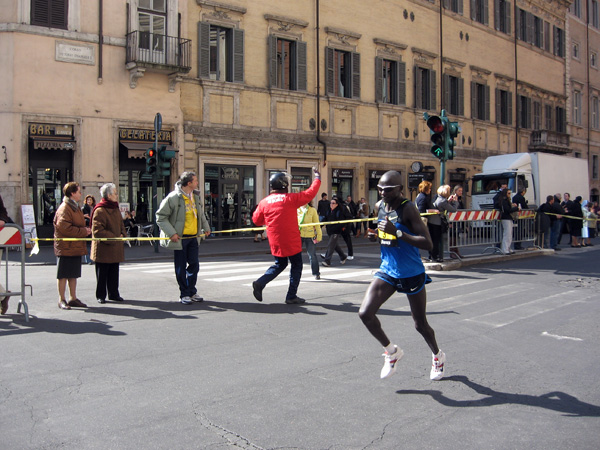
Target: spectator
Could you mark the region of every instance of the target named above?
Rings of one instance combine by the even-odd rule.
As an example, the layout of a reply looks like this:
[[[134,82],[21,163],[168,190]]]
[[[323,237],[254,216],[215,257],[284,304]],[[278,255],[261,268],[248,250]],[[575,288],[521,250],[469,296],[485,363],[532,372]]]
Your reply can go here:
[[[354,260],[353,251],[352,236],[353,232],[353,228],[355,224],[353,222],[349,222],[344,224],[341,235],[347,246],[348,252],[347,260]],[[343,220],[351,220],[355,217],[352,212],[352,209],[348,203],[344,203],[341,199],[336,197],[343,213]],[[351,201],[351,196],[346,197]]]
[[[96,203],[95,197],[91,195],[87,195],[84,200],[84,204],[82,208],[82,211],[85,219],[86,227],[91,227],[90,223],[90,219],[92,211]],[[93,261],[89,255],[91,255],[91,241],[86,241],[87,252],[84,256],[84,263],[89,264],[93,264]]]
[[[443,262],[443,236],[448,230],[448,224],[446,216],[446,212],[456,212],[456,208],[450,203],[456,201],[456,197],[454,195],[450,196],[451,189],[449,185],[441,185],[437,191],[437,197],[432,206],[439,211],[439,214],[429,216],[428,220],[430,227],[430,232],[433,244],[433,248],[431,252],[433,259],[438,262]]]
[[[57,285],[59,296],[58,307],[64,310],[69,310],[73,307],[88,307],[77,298],[76,291],[77,279],[81,277],[81,257],[87,253],[87,249],[85,240],[65,241],[61,238],[87,238],[91,233],[90,227],[86,227],[83,213],[78,204],[82,195],[79,184],[75,182],[67,182],[63,188],[63,201],[57,210],[53,220],[54,228],[54,251],[57,258]],[[67,283],[69,288],[69,301],[67,302],[65,296]]]
[[[322,240],[322,231],[321,226],[315,225],[317,226],[308,226],[300,227],[300,232],[302,243],[306,248],[312,273],[316,280],[320,279],[319,261],[318,261],[316,253],[316,244]],[[298,208],[297,212],[299,225],[305,224],[316,223],[320,222],[316,209],[312,206],[312,202],[308,202],[307,204]]]
[[[449,245],[450,257],[453,259],[461,258],[464,257],[460,253],[457,243],[460,233],[465,231],[463,225],[459,223],[453,223],[451,226],[452,230],[449,230]],[[452,191],[452,194],[449,199],[450,204],[457,210],[465,209],[464,204],[462,199],[463,191],[463,187],[460,185],[455,185]]]
[[[6,291],[4,287],[0,283],[0,296],[2,296],[2,300],[0,302],[0,315],[5,315],[8,309],[8,304],[10,296],[10,291]],[[15,223],[8,215],[8,213],[3,201],[2,197],[0,195],[0,228],[4,227],[8,223]],[[0,247],[0,263],[2,259],[2,250]]]
[[[512,197],[512,202],[518,206],[519,210],[523,210],[528,208],[528,203],[524,196],[527,190],[523,187]],[[516,220],[517,229],[516,234],[517,240],[514,244],[514,250],[522,250],[522,240],[524,236],[524,226],[522,220]]]
[[[365,219],[369,217],[369,208],[364,197],[362,197],[358,206],[358,219]],[[362,235],[362,228],[364,228],[364,237],[367,237],[368,223],[364,220],[357,223],[358,236]]]
[[[553,223],[558,220],[554,214],[554,205],[555,199],[553,195],[549,195],[546,199],[546,203],[543,203],[538,209],[537,221],[538,229],[538,245],[543,248],[551,248],[551,231]]]
[[[432,231],[429,225],[429,216],[425,214],[429,211],[433,210],[433,205],[431,199],[431,193],[432,185],[430,181],[423,180],[418,186],[418,194],[415,201],[416,206],[420,214],[422,220],[427,226],[429,230],[430,235],[432,235]],[[433,256],[434,248],[429,253],[427,261],[434,261],[434,254]],[[437,229],[433,231],[434,233]]]
[[[128,236],[133,237],[137,237],[138,233],[138,230],[137,225],[135,219],[133,215],[130,211],[125,211],[124,216],[123,223],[127,232]]]
[[[317,206],[317,210],[319,217],[319,222],[323,222],[328,214],[330,209],[329,204],[330,206],[330,203],[327,197],[328,197],[327,193],[323,192],[321,195],[321,201],[320,199]]]
[[[594,233],[595,233],[597,215],[593,213],[591,209],[593,205],[590,201],[584,200],[582,206],[582,211],[584,219],[582,227],[582,246],[594,246],[591,242],[591,238],[595,237]]]
[[[575,218],[569,219],[569,227],[571,238],[571,247],[575,247],[577,248],[582,247],[582,239],[583,215],[581,203],[582,201],[582,196],[577,196],[574,201],[568,202],[568,214]]]
[[[348,256],[342,251],[338,243],[339,237],[343,230],[345,224],[341,223],[326,224],[326,226],[328,237],[328,246],[325,254],[321,255],[324,259],[322,265],[326,267],[331,267],[331,260],[334,251],[339,255],[341,264],[345,264]],[[326,222],[335,222],[344,220],[345,214],[343,211],[343,206],[340,205],[338,198],[334,196],[331,200],[330,205],[330,211],[326,218]]]
[[[557,246],[560,242],[562,224],[565,219],[561,218],[565,211],[561,205],[561,193],[554,194],[553,210],[554,216],[557,219],[551,224],[550,237],[550,247],[556,251],[562,250]]]
[[[92,236],[103,240],[93,240],[92,245],[92,258],[96,263],[95,268],[97,284],[96,289],[96,298],[99,303],[105,304],[107,295],[109,300],[119,302],[124,301],[119,292],[119,264],[124,261],[124,242],[120,240],[105,240],[106,239],[124,237],[128,235],[119,209],[117,187],[112,183],[106,183],[99,189],[102,199],[94,208],[91,216]]]
[[[346,201],[346,205],[349,211],[350,215],[350,219],[354,219],[358,218],[358,205],[353,201],[351,196],[348,194]],[[348,224],[347,228],[351,233],[355,237],[357,237],[357,222],[352,223]]]
[[[512,239],[513,218],[511,214],[518,211],[518,206],[510,201],[511,197],[511,191],[508,189],[503,189],[497,203],[500,213],[500,217],[503,233],[501,245],[501,252],[506,255],[508,254],[512,254],[515,252],[511,249]]]
[[[156,213],[156,222],[161,231],[161,237],[168,237],[170,240],[160,240],[162,246],[174,251],[174,262],[176,278],[180,292],[180,302],[187,305],[205,300],[197,292],[196,283],[199,270],[199,242],[212,233],[200,201],[198,178],[194,172],[183,172],[176,183],[174,189],[161,203]]]

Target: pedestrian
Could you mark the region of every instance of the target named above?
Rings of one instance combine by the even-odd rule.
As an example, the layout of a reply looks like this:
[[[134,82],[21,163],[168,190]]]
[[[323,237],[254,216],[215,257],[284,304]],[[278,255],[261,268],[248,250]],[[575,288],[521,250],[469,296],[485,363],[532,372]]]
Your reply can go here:
[[[528,208],[528,203],[525,198],[526,188],[520,187],[517,193],[512,198],[512,203],[516,204],[520,210],[524,210]],[[524,236],[525,229],[523,224],[524,222],[520,220],[517,220],[516,225],[516,236],[517,238],[514,244],[514,250],[523,250],[522,243]]]
[[[562,196],[559,192],[554,195],[553,209],[552,213],[553,213],[556,220],[551,223],[550,238],[550,247],[556,251],[560,251],[562,249],[557,245],[560,243],[560,239],[563,220],[564,209],[561,205],[561,200]]]
[[[316,244],[322,240],[322,230],[320,225],[313,225],[311,226],[301,226],[300,229],[302,244],[306,248],[312,273],[316,280],[320,279],[319,261],[318,261],[316,253]],[[298,208],[297,212],[299,225],[315,223],[319,223],[319,218],[316,209],[312,206],[312,202],[308,202],[307,204]]]
[[[369,217],[369,208],[367,203],[364,197],[359,200],[360,201],[358,205],[358,218],[361,219],[357,224],[357,235],[367,237],[368,223],[365,219]],[[364,236],[362,230],[364,227]]]
[[[4,287],[0,283],[0,295],[2,299],[0,302],[0,314],[3,315],[7,313],[9,300],[11,295],[10,291],[6,291]],[[8,215],[8,213],[3,201],[2,197],[0,195],[0,228],[4,227],[8,223],[15,223]],[[2,250],[0,247],[0,263],[2,259]]]
[[[562,236],[566,234],[570,235],[570,219],[563,217],[561,223],[561,228],[558,239],[558,244],[561,244]],[[563,210],[565,215],[570,215],[569,208],[572,204],[569,193],[563,193],[563,199],[560,203],[560,205]],[[559,199],[560,201],[560,196]]]
[[[433,228],[429,224],[429,220],[430,216],[426,214],[434,209],[431,198],[432,183],[426,180],[422,180],[418,186],[418,194],[415,201],[418,211],[421,215],[421,219],[428,227],[429,234],[433,237],[438,230],[437,228]],[[439,251],[432,248],[427,257],[426,261],[430,262],[434,260],[434,254],[437,259],[437,254]]]
[[[334,251],[339,255],[341,264],[345,264],[348,257],[342,250],[338,242],[340,236],[343,232],[345,224],[337,222],[344,220],[345,214],[338,198],[334,196],[330,202],[330,211],[326,218],[326,222],[333,222],[327,224],[326,228],[328,236],[328,246],[325,254],[321,254],[324,260],[321,264],[326,267],[331,267],[331,261]]]
[[[92,237],[100,239],[92,241],[92,250],[91,257],[95,262],[95,270],[97,283],[96,290],[96,298],[99,304],[105,304],[107,295],[109,300],[122,303],[123,299],[119,292],[119,264],[124,261],[124,240],[109,240],[116,238],[126,237],[127,233],[119,208],[117,187],[112,183],[106,183],[100,189],[102,200],[96,204],[92,211],[91,218]]]
[[[457,244],[461,233],[466,232],[463,223],[454,223],[450,225],[449,236],[449,250],[451,259],[459,259],[464,257],[461,255]],[[457,210],[465,209],[462,197],[463,193],[463,187],[460,185],[455,185],[452,190],[452,194],[449,199],[450,204]]]
[[[571,247],[582,247],[582,239],[583,215],[581,201],[582,203],[582,196],[577,196],[574,201],[571,201],[568,205],[568,214],[574,218],[569,219],[569,227],[571,238]]]
[[[160,236],[168,238],[160,241],[160,245],[174,251],[174,264],[176,279],[179,287],[180,295],[179,301],[186,305],[205,300],[197,292],[196,284],[199,270],[199,242],[211,234],[210,226],[206,218],[200,199],[198,179],[194,172],[189,171],[182,173],[175,185],[174,190],[163,199],[156,213],[156,222],[161,231]]]
[[[347,260],[354,260],[352,237],[355,224],[354,222],[349,222],[344,224],[341,235],[343,239],[346,244],[348,251]],[[349,205],[348,200],[345,204],[339,197],[338,202],[341,208],[340,208],[343,213],[343,220],[352,220],[355,216],[352,207]],[[353,204],[351,196],[348,196],[347,199]]]
[[[289,287],[286,295],[285,304],[300,304],[306,301],[296,295],[302,274],[302,242],[297,217],[297,209],[314,198],[321,184],[320,174],[317,168],[313,168],[315,178],[307,190],[297,193],[288,193],[289,179],[284,172],[276,172],[270,178],[270,195],[261,200],[253,216],[253,222],[258,225],[266,225],[270,248],[275,261],[260,278],[252,283],[254,297],[259,302],[263,300],[262,292],[268,283],[275,279],[287,266],[289,261],[291,265],[289,280]]]
[[[82,195],[79,184],[75,182],[67,182],[63,188],[63,199],[53,218],[54,230],[54,251],[57,258],[57,287],[59,295],[58,307],[64,310],[69,310],[73,307],[88,307],[78,299],[76,293],[77,279],[81,277],[81,257],[87,254],[86,240],[67,241],[62,238],[85,238],[91,235],[91,227],[86,227],[84,215],[78,204]],[[67,302],[65,296],[67,283],[69,290],[69,301]]]
[[[512,236],[513,218],[511,214],[518,211],[518,206],[510,201],[511,197],[511,193],[510,189],[503,189],[500,196],[497,201],[498,208],[500,212],[500,218],[503,232],[500,250],[504,255],[516,253],[511,249],[512,241]]]
[[[95,197],[91,195],[86,195],[82,209],[87,227],[91,227],[90,219],[92,211],[96,203]],[[84,256],[84,263],[89,264],[93,264],[92,258],[87,253],[91,254],[91,242],[86,240],[87,252]]]
[[[346,206],[349,212],[350,219],[354,219],[358,218],[358,206],[353,200],[351,195],[348,195],[346,199]],[[349,229],[351,233],[354,237],[357,237],[357,222],[353,222],[349,223],[347,229]]]
[[[551,248],[551,231],[553,224],[557,219],[554,213],[554,202],[555,200],[553,195],[548,195],[546,199],[546,203],[542,204],[538,209],[536,219],[538,230],[538,240],[537,245],[543,248]]]
[[[432,352],[432,366],[429,379],[438,380],[444,376],[446,356],[438,347],[434,331],[428,323],[426,316],[426,293],[425,284],[432,282],[425,270],[420,257],[419,249],[430,250],[433,244],[427,228],[421,219],[418,210],[403,194],[402,177],[397,171],[388,171],[381,178],[377,187],[382,198],[375,208],[375,213],[378,221],[377,230],[380,238],[381,252],[381,265],[367,291],[359,311],[359,317],[372,335],[377,339],[384,348],[384,365],[380,374],[380,378],[387,378],[397,371],[397,362],[403,357],[403,350],[391,342],[383,330],[381,324],[376,315],[381,306],[396,292],[407,294],[416,330],[422,335]],[[376,242],[376,236],[373,232],[370,236],[371,241]]]
[[[446,212],[456,212],[456,208],[450,203],[455,201],[454,194],[451,199],[450,196],[451,189],[449,185],[441,185],[437,191],[437,196],[433,204],[434,209],[438,210],[440,214],[436,214],[429,216],[428,224],[433,244],[433,248],[431,252],[433,259],[437,262],[443,262],[443,236],[447,233],[449,228],[446,216]]]
[[[594,231],[595,232],[597,216],[590,208],[594,205],[587,200],[584,200],[582,204],[582,213],[584,218],[582,228],[582,246],[594,246],[591,242],[591,238],[595,237]]]
[[[319,221],[322,222],[324,221],[329,211],[329,202],[327,193],[323,192],[321,195],[321,201],[320,199],[317,206],[317,210],[319,217]]]

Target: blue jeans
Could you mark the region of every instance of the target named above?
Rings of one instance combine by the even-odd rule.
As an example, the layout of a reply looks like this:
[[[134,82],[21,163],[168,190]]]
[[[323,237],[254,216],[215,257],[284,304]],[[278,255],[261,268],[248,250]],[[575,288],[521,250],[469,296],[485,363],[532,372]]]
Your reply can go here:
[[[317,258],[316,251],[316,244],[314,243],[312,238],[308,238],[302,237],[302,244],[306,247],[310,265],[311,265],[312,276],[320,275],[319,266],[319,262]]]
[[[267,269],[264,275],[257,280],[257,283],[264,288],[267,284],[273,280],[287,267],[288,259],[291,264],[290,275],[290,282],[286,298],[286,300],[292,299],[296,297],[302,273],[302,252],[288,257],[279,257],[275,256],[275,263]]]
[[[559,237],[562,225],[562,220],[557,218],[551,226],[550,237],[550,248],[556,248],[558,244],[558,237]]]
[[[195,238],[185,238],[181,240],[182,246],[182,250],[174,250],[174,262],[176,278],[180,291],[180,297],[191,296],[197,293],[196,285],[199,268],[199,259],[198,252],[199,248],[197,239]]]

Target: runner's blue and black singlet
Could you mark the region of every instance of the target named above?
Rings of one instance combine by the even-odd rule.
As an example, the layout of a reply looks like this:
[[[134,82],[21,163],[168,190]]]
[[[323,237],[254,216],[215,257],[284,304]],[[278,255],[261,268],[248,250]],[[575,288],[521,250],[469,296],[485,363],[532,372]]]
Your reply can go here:
[[[394,236],[386,235],[381,240],[381,256],[382,262],[380,268],[381,271],[394,278],[406,278],[422,274],[425,270],[418,248],[399,239]],[[403,211],[405,206],[413,204],[406,199],[402,203],[396,211],[397,218],[394,224],[396,228],[400,230],[404,233],[414,235],[403,222]],[[390,216],[392,212],[385,212],[385,204],[382,200],[378,214],[378,222],[385,220],[386,216]]]

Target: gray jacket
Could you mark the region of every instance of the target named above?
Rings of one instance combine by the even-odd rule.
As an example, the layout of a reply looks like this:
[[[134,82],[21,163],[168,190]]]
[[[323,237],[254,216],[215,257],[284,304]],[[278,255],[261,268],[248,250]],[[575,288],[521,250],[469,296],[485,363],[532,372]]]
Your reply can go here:
[[[438,195],[433,204],[434,208],[439,210],[441,214],[445,215],[446,212],[456,212],[457,208],[452,205],[447,199],[439,195]],[[437,225],[441,225],[441,215],[436,214],[434,215],[427,216],[430,224]]]
[[[156,222],[160,229],[160,237],[170,237],[176,234],[183,238],[183,231],[185,223],[185,217],[186,213],[184,196],[186,195],[181,188],[181,183],[177,181],[175,188],[161,203],[156,213]],[[205,232],[210,230],[210,226],[205,216],[203,208],[200,203],[200,195],[194,190],[194,201],[196,205],[198,225],[197,226],[197,235],[198,243],[205,238]],[[182,246],[181,241],[175,242],[168,240],[160,240],[160,246],[174,250],[181,250]]]

